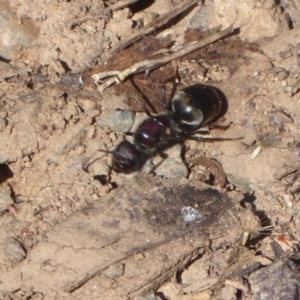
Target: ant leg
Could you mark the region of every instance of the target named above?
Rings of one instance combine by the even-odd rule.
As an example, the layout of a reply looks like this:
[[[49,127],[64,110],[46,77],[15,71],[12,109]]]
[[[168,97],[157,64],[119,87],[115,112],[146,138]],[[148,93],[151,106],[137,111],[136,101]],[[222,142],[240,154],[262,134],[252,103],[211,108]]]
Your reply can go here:
[[[209,134],[210,132],[209,133],[209,128],[207,127],[202,127],[201,130],[198,130],[192,133],[193,135],[196,134]]]
[[[124,132],[123,135],[132,136],[136,135],[135,134],[134,132]]]
[[[150,99],[146,96],[136,83],[134,81],[132,77],[130,80],[130,81],[133,86],[142,96],[144,100],[151,109],[154,114],[157,114],[157,112],[155,108],[152,104]],[[145,109],[145,113],[146,112],[148,116],[152,116],[152,113],[147,109]],[[145,105],[142,105],[143,108],[145,108]]]
[[[161,99],[164,111],[166,112],[170,111],[170,110],[167,105],[166,98],[166,87],[164,83],[162,90],[162,92]]]
[[[162,159],[159,163],[154,166],[150,171],[149,174],[154,174],[155,170],[168,158],[168,154],[167,154],[163,152],[159,153],[159,154]]]
[[[204,141],[210,142],[217,141],[231,141],[243,139],[243,137],[231,138],[214,138],[202,137],[192,136],[185,134],[179,134],[178,137],[179,139],[186,140]]]
[[[168,154],[164,153],[165,152],[160,152],[159,155],[162,159],[159,163],[153,166],[151,170],[150,170],[148,174],[154,174],[156,169],[169,157]],[[140,171],[141,176],[142,175],[145,173],[142,168]]]
[[[127,85],[117,77],[119,82],[120,83],[128,90],[130,91],[130,94],[133,99],[143,108],[148,116],[149,116],[153,115],[151,113],[145,105],[145,104],[141,102],[141,101],[134,91]],[[139,89],[133,81],[131,81],[134,87],[139,91]],[[151,108],[153,109],[152,106]],[[147,103],[148,105],[148,102]]]
[[[100,151],[101,152],[112,153],[112,152],[104,150],[99,150],[95,152],[91,157],[84,159],[82,160],[84,160],[82,164],[82,167],[85,172],[89,173],[89,167],[97,161],[103,158],[105,155],[102,156],[94,159],[95,160],[90,161],[90,159],[94,156],[96,152]]]
[[[221,125],[215,124],[211,124],[207,127],[202,127],[201,130],[197,130],[196,132],[193,132],[193,134],[208,134],[211,128],[212,129],[216,129],[224,131],[228,129],[233,123],[234,122],[230,122],[228,125]]]
[[[167,104],[166,97],[166,82],[168,82],[168,79],[164,81],[162,89],[161,101],[163,106],[163,108],[165,112],[169,112],[173,110],[171,108],[170,106],[170,102],[172,101],[169,101],[169,105]],[[178,85],[179,81],[180,80],[174,82],[176,83],[174,84],[173,85],[171,93],[171,99],[174,95]],[[178,69],[176,72],[177,75],[178,71]],[[179,74],[177,77],[178,78]]]
[[[113,151],[111,151],[107,150],[107,148],[105,144],[106,150],[101,149],[97,150],[89,157],[83,158],[82,167],[85,172],[89,173],[89,167],[97,161],[103,158],[105,155],[102,156],[94,159],[94,160],[91,161],[91,160],[95,155],[98,152],[103,152],[107,154],[113,154]]]

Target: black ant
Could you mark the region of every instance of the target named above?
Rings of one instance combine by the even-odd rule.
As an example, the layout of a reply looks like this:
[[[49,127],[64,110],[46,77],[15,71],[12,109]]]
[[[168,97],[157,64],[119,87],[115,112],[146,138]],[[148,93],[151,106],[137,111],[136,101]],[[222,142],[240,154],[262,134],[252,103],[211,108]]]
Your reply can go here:
[[[186,140],[208,141],[225,140],[237,140],[228,138],[206,138],[193,135],[198,132],[200,128],[213,123],[227,112],[227,101],[225,95],[218,89],[212,86],[200,84],[196,84],[185,88],[179,92],[172,98],[168,106],[165,99],[165,92],[162,98],[164,113],[153,115],[150,112],[140,100],[135,97],[135,99],[145,110],[149,117],[143,121],[135,132],[127,132],[125,134],[134,136],[134,143],[124,140],[119,143],[115,150],[111,151],[112,157],[112,168],[115,172],[130,173],[136,171],[141,170],[148,159],[157,154],[162,155],[163,151],[177,143]]]

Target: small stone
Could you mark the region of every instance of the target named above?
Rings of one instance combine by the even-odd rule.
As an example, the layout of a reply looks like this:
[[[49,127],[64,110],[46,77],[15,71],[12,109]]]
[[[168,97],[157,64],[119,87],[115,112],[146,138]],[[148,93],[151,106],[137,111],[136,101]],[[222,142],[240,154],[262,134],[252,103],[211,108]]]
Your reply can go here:
[[[128,19],[111,19],[109,23],[107,24],[106,29],[113,32],[119,36],[127,36],[131,31],[132,26],[133,24],[132,20]]]
[[[64,98],[60,98],[57,102],[57,104],[58,108],[62,109],[64,107],[66,103],[65,99]]]
[[[97,103],[95,101],[88,99],[82,99],[80,100],[79,101],[79,105],[86,113],[94,110],[97,109]]]
[[[288,207],[292,207],[293,206],[293,202],[294,198],[293,195],[289,194],[284,194],[286,195],[283,195],[284,200]]]
[[[259,87],[255,85],[253,86],[251,86],[249,90],[250,90],[251,93],[253,93],[257,91],[258,91]]]
[[[202,216],[200,212],[192,207],[188,206],[184,206],[181,210],[181,212],[184,222],[189,223],[194,221],[198,219],[201,219]]]
[[[4,131],[5,127],[6,127],[8,122],[7,121],[5,118],[0,118],[0,130],[1,132]]]
[[[124,264],[115,264],[110,266],[105,270],[101,273],[103,274],[108,277],[108,278],[113,279],[117,278],[123,275],[125,267]]]
[[[134,121],[134,113],[130,111],[116,110],[109,110],[106,112],[101,114],[101,115],[97,120],[97,122],[98,126],[103,127],[108,127],[117,133],[123,134],[125,132],[130,130]]]
[[[142,19],[143,21],[143,26],[144,26],[151,22],[160,16],[156,13],[154,12],[146,11],[142,11],[135,14],[132,19],[136,21]]]
[[[187,269],[183,271],[181,278],[182,282],[182,284],[190,284],[196,281],[208,278],[208,273],[206,269],[203,265],[203,262],[199,259],[189,266]]]
[[[115,11],[113,13],[113,18],[118,19],[129,19],[132,14],[131,10],[128,7],[121,10]]]
[[[16,239],[10,236],[7,236],[5,239],[5,255],[10,259],[16,262],[21,262],[26,256],[26,252],[21,242],[20,242]]]
[[[101,113],[99,110],[95,109],[96,110],[92,110],[87,113],[88,116],[92,118],[99,116]]]
[[[94,138],[95,134],[95,128],[96,127],[93,126],[89,127],[89,128],[86,135],[88,139],[90,139]]]
[[[284,92],[288,93],[292,93],[292,92],[294,88],[293,86],[289,85],[285,86],[283,86],[283,88]]]
[[[289,77],[289,73],[286,71],[281,71],[283,72],[279,72],[277,76],[278,80],[281,81],[282,81],[288,78]]]

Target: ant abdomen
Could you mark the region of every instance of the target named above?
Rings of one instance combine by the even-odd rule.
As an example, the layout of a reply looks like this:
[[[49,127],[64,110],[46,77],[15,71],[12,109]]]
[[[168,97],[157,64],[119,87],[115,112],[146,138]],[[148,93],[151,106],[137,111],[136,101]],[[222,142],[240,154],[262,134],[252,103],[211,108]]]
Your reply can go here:
[[[199,84],[196,84],[185,88],[174,96],[171,102],[173,118],[179,131],[190,133],[195,131],[201,127],[214,122],[226,113],[227,107],[227,101],[225,96],[218,88],[211,86]]]

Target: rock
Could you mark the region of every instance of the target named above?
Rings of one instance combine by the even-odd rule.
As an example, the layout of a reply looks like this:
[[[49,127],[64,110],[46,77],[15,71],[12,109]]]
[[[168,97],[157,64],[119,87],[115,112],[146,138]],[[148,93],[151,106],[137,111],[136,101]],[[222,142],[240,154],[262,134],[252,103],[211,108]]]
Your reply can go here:
[[[31,19],[29,19],[24,22],[20,22],[20,19],[15,15],[15,11],[10,7],[8,2],[2,0],[0,3],[0,56],[8,60],[12,60],[16,58],[19,54],[22,48],[29,48],[37,44],[38,30],[33,23]]]
[[[123,275],[124,271],[124,264],[114,264],[116,265],[112,265],[101,273],[103,274],[108,277],[108,278],[113,279],[117,278]]]
[[[6,236],[4,245],[5,244],[4,249],[5,247],[5,253],[7,257],[13,261],[17,262],[21,262],[26,256],[26,252],[21,242],[20,242],[16,239],[10,236]]]
[[[181,276],[182,282],[184,284],[190,284],[196,281],[208,278],[208,273],[204,265],[204,262],[200,259],[191,264],[186,270],[184,270]]]
[[[131,29],[133,24],[132,20],[128,19],[111,19],[109,23],[107,24],[106,29],[113,32],[119,36],[121,36],[123,37],[128,35],[131,31]]]
[[[300,280],[299,273],[299,266],[295,264],[292,260],[286,259],[278,259],[268,266],[259,270],[254,273],[250,275],[249,280],[253,294],[252,300],[267,299],[287,299],[294,300],[299,299],[300,286],[299,281]]]
[[[109,110],[107,111],[102,113],[100,117],[98,119],[97,117],[97,122],[98,126],[103,127],[108,127],[117,133],[123,134],[125,132],[130,130],[134,121],[134,113],[130,111],[116,110]]]

